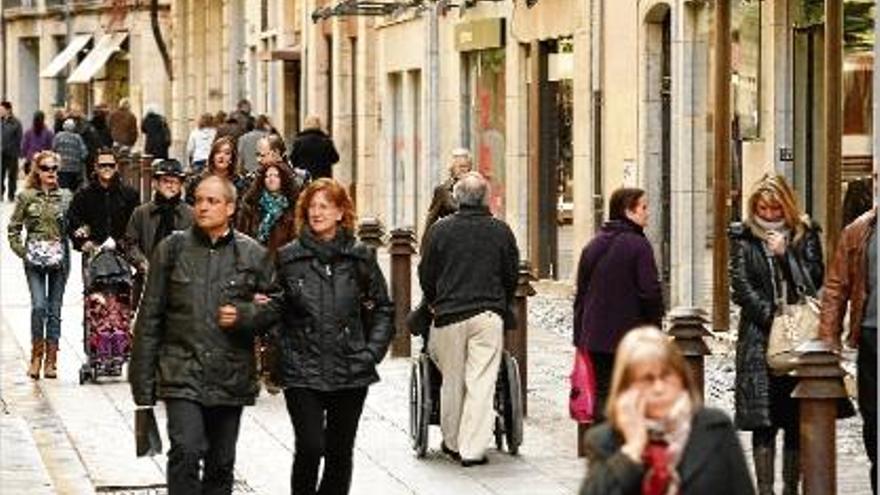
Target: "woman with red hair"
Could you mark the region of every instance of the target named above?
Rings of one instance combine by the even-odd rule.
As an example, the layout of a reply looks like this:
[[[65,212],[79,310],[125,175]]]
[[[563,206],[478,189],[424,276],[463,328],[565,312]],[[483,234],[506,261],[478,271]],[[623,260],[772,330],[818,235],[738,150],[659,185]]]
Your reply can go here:
[[[298,495],[321,493],[345,494],[349,490],[353,466],[352,455],[355,436],[369,385],[380,380],[375,367],[384,357],[393,334],[393,304],[389,298],[386,282],[377,262],[375,252],[354,238],[355,215],[352,202],[345,188],[334,179],[322,178],[311,183],[301,194],[296,205],[297,239],[277,251],[278,279],[284,293],[271,302],[281,316],[280,336],[281,358],[279,378],[295,434],[295,450],[291,481],[291,492]],[[324,460],[323,474],[318,478],[322,456]]]

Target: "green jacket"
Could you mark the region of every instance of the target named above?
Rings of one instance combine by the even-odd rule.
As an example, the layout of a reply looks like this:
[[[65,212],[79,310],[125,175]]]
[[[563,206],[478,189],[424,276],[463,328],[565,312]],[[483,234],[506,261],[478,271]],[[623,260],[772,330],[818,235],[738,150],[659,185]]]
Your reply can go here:
[[[157,399],[188,399],[206,406],[237,405],[253,405],[258,390],[254,346],[254,334],[267,330],[276,319],[266,305],[256,305],[253,300],[255,293],[269,294],[274,277],[274,266],[264,248],[251,238],[234,231],[213,242],[196,226],[176,232],[159,243],[153,254],[135,326],[129,377],[134,401],[139,405],[153,405]],[[227,303],[234,304],[239,314],[236,325],[230,329],[220,329],[217,322],[218,307]]]
[[[72,193],[68,189],[56,188],[47,192],[40,189],[28,188],[21,191],[16,198],[15,208],[8,226],[8,237],[11,248],[15,254],[21,258],[25,258],[27,241],[36,240],[65,240],[63,221],[72,198]],[[26,237],[23,236],[22,229],[26,230]]]

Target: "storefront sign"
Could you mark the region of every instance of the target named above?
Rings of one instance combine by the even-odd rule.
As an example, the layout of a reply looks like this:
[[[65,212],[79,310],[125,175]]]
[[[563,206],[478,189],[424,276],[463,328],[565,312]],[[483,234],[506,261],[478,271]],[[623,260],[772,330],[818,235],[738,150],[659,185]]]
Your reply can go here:
[[[500,48],[504,46],[504,23],[502,18],[489,18],[459,23],[455,27],[455,49],[460,52]]]

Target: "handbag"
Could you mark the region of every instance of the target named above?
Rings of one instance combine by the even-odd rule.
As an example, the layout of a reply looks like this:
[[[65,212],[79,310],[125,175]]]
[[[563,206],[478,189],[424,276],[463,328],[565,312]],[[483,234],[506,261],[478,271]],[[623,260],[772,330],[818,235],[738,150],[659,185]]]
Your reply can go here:
[[[799,354],[798,348],[803,344],[818,337],[819,325],[820,303],[818,299],[806,293],[805,286],[811,289],[815,295],[812,283],[802,270],[799,263],[793,262],[792,258],[787,256],[792,278],[799,278],[800,283],[796,283],[799,299],[797,303],[791,305],[787,301],[787,290],[784,284],[782,290],[782,298],[777,301],[777,313],[773,319],[767,345],[767,364],[775,374],[786,374],[795,368]],[[776,287],[775,276],[771,275],[774,281],[774,290]]]
[[[569,413],[572,419],[581,424],[592,423],[594,419],[596,396],[596,389],[595,374],[592,362],[588,354],[580,349],[576,349],[574,364],[570,377]]]
[[[28,240],[26,244],[26,249],[25,260],[27,264],[37,268],[48,270],[55,270],[61,268],[64,260],[64,243],[60,240]]]

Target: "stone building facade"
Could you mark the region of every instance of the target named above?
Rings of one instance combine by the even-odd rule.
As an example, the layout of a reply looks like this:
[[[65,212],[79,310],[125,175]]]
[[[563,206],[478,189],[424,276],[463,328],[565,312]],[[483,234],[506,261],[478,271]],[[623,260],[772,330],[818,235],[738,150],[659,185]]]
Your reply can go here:
[[[134,112],[140,116],[146,104],[153,103],[166,109],[170,106],[170,80],[163,70],[163,62],[152,32],[149,8],[146,2],[75,1],[67,16],[64,0],[3,0],[2,19],[3,26],[4,94],[14,105],[16,112],[26,124],[35,110],[43,110],[50,119],[54,109],[76,103],[86,113],[102,102],[113,108],[122,97],[130,98]],[[158,10],[158,21],[166,42],[170,42],[169,1],[161,1]]]

